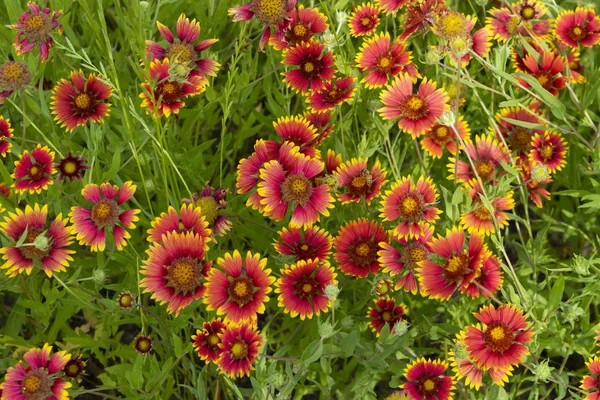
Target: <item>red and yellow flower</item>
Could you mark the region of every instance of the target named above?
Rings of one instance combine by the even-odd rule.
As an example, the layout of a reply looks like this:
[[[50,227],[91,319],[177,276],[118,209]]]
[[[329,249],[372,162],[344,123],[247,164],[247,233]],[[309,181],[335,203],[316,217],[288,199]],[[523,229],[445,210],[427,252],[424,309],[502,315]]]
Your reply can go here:
[[[374,332],[379,336],[384,326],[388,325],[391,332],[397,323],[404,320],[403,317],[408,311],[405,305],[401,303],[397,305],[391,298],[387,297],[382,299],[375,299],[374,302],[375,303],[374,307],[370,307],[367,313],[367,317],[372,330]]]
[[[412,2],[407,6],[407,10],[403,25],[401,29],[403,32],[400,37],[401,40],[404,40],[416,32],[419,33],[424,33],[428,32],[437,19],[446,9],[444,3],[437,0],[423,0],[419,2]]]
[[[405,390],[412,400],[421,400],[425,399],[430,400],[434,399],[439,400],[450,400],[453,396],[454,381],[451,376],[445,375],[449,365],[444,361],[433,361],[423,358],[415,360],[407,366],[404,372],[404,377],[408,381],[400,386]]]
[[[221,371],[231,377],[242,377],[249,374],[253,368],[252,364],[257,361],[258,354],[264,343],[264,338],[256,328],[250,325],[244,324],[238,326],[232,325],[225,326],[219,336],[221,340],[219,345],[220,353],[216,363]]]
[[[359,157],[358,159],[354,158],[340,166],[335,173],[339,187],[343,192],[337,194],[338,199],[344,204],[355,202],[365,201],[369,205],[372,200],[380,194],[381,187],[387,182],[386,178],[387,172],[381,168],[379,161],[376,161],[372,168],[368,169],[368,160]]]
[[[220,336],[226,326],[219,317],[215,320],[204,322],[202,330],[197,329],[195,335],[192,335],[193,347],[197,353],[199,358],[207,363],[214,362],[215,364],[219,357],[221,350],[219,346],[221,342],[221,338]]]
[[[23,55],[29,53],[37,46],[39,46],[39,54],[41,62],[45,62],[48,57],[50,49],[53,43],[51,33],[56,29],[58,33],[62,35],[63,29],[62,24],[58,22],[58,18],[64,13],[61,11],[52,11],[48,8],[41,8],[35,3],[30,1],[26,4],[30,11],[26,11],[20,16],[17,24],[9,25],[9,27],[18,31],[14,40],[14,45],[17,55]]]
[[[48,147],[38,144],[36,148],[31,151],[31,155],[26,149],[15,163],[15,170],[12,176],[15,180],[13,185],[17,193],[21,194],[26,192],[33,193],[41,193],[42,190],[47,190],[54,182],[51,176],[56,172],[52,163],[54,159],[55,153],[50,151]]]
[[[53,272],[65,271],[73,259],[70,255],[76,252],[67,248],[72,242],[72,227],[67,227],[68,220],[60,214],[47,226],[48,204],[41,207],[36,203],[33,208],[27,204],[24,212],[17,208],[14,213],[10,212],[4,217],[4,222],[0,223],[0,228],[4,234],[16,242],[20,242],[24,238],[23,242],[19,245],[12,246],[6,245],[0,249],[4,263],[0,268],[7,269],[6,274],[13,278],[23,272],[31,274],[33,267],[39,263],[48,277],[52,276]]]
[[[493,210],[488,209],[483,203],[483,191],[478,181],[473,181],[470,183],[469,196],[472,200],[472,206],[470,211],[463,213],[460,218],[462,227],[470,233],[474,232],[482,235],[487,236],[495,232],[496,222],[499,229],[502,229],[508,225],[509,216],[503,211],[513,210],[515,203],[513,197],[514,193],[510,191],[500,196],[489,198],[489,204]]]
[[[409,175],[396,182],[390,189],[386,191],[381,201],[380,216],[385,221],[399,221],[395,229],[395,233],[400,237],[414,238],[417,239],[425,234],[425,227],[434,223],[439,217],[442,211],[435,207],[436,202],[439,195],[435,187],[431,178],[420,177],[415,186],[412,182],[412,177]]]
[[[90,120],[97,123],[101,123],[105,117],[109,115],[110,103],[106,102],[111,96],[112,88],[93,73],[86,78],[81,69],[79,72],[73,71],[70,76],[70,81],[62,79],[54,89],[52,97],[52,113],[56,115],[55,120],[69,132],[77,127],[85,124]]]
[[[395,13],[408,3],[410,3],[410,0],[376,0],[377,4],[381,9],[384,13],[389,14]]]
[[[282,277],[277,281],[275,292],[279,293],[278,300],[278,306],[283,308],[285,313],[289,313],[291,317],[300,316],[301,321],[307,318],[311,319],[313,315],[320,315],[321,312],[326,313],[331,305],[331,301],[325,294],[325,287],[328,285],[337,285],[336,274],[328,262],[317,259],[310,259],[306,261],[300,260],[292,265],[288,265],[281,271]]]
[[[52,353],[52,346],[45,344],[42,349],[35,348],[27,351],[23,356],[23,361],[19,361],[16,366],[8,368],[2,388],[2,398],[14,400],[33,400],[50,398],[58,400],[69,400],[69,395],[67,389],[71,387],[71,383],[66,382],[58,375],[70,359],[71,355],[63,351]]]
[[[568,79],[564,74],[567,64],[566,58],[552,51],[542,51],[540,60],[532,54],[527,54],[523,59],[524,72],[536,79],[543,88],[555,96],[558,96],[558,90],[565,87]],[[517,79],[523,88],[530,88],[529,84],[525,79],[517,77]]]
[[[208,223],[208,227],[212,230],[212,234],[218,236],[223,236],[233,227],[229,217],[221,214],[222,210],[227,207],[227,203],[225,199],[228,190],[225,188],[221,188],[215,189],[208,185],[200,192],[192,194],[192,199],[184,198],[182,201],[200,208],[200,216]]]
[[[526,187],[531,199],[538,208],[543,208],[542,198],[550,199],[550,192],[544,188],[539,185],[546,184],[552,182],[552,178],[548,175],[545,180],[540,181],[533,179],[532,174],[533,169],[534,165],[531,161],[527,160],[528,161],[522,164],[520,170],[521,176],[524,182],[526,182]]]
[[[172,207],[169,207],[167,213],[162,213],[151,222],[151,227],[148,231],[148,235],[147,240],[152,243],[162,243],[163,236],[170,232],[181,233],[191,232],[199,236],[205,241],[209,243],[212,232],[208,227],[209,223],[203,218],[201,209],[190,204],[183,204],[179,212]]]
[[[6,157],[6,154],[9,153],[12,146],[12,143],[6,140],[13,136],[13,129],[11,128],[10,121],[0,116],[0,154],[2,157]]]
[[[380,8],[370,3],[363,3],[354,9],[353,13],[348,17],[348,25],[350,29],[350,32],[353,37],[357,37],[371,34],[375,31],[379,23],[379,18]]]
[[[66,156],[59,160],[53,167],[59,172],[58,181],[61,181],[66,178],[71,182],[75,179],[82,180],[82,175],[83,171],[88,170],[90,166],[87,166],[85,158],[73,155],[70,151]]]
[[[334,258],[339,263],[339,268],[344,274],[361,278],[367,277],[370,273],[377,274],[380,268],[380,263],[377,255],[378,247],[381,242],[389,242],[388,236],[384,228],[377,222],[366,219],[360,219],[346,223],[342,226],[337,236],[334,240]]]
[[[332,79],[335,73],[334,57],[331,51],[325,52],[325,46],[312,38],[309,42],[301,42],[294,46],[285,49],[282,64],[295,67],[295,69],[281,73],[284,77],[283,81],[287,83],[289,87],[298,92],[305,93],[310,89],[315,90],[324,88],[324,83]]]
[[[95,184],[88,184],[82,190],[82,194],[85,200],[93,203],[92,209],[81,206],[72,207],[70,215],[79,245],[88,245],[93,252],[104,251],[106,243],[106,232],[112,230],[115,246],[120,251],[125,246],[130,235],[125,229],[135,229],[135,222],[140,219],[135,215],[140,213],[139,209],[122,210],[121,207],[132,198],[137,188],[130,182],[125,182],[120,188],[107,182],[99,186]]]
[[[328,28],[327,20],[326,16],[319,12],[317,8],[311,9],[300,5],[293,9],[287,14],[288,24],[284,31],[283,36],[271,36],[269,43],[277,50],[281,50],[295,45],[299,43],[310,41],[316,34],[325,32]]]
[[[330,234],[326,231],[316,226],[312,226],[304,229],[290,227],[289,229],[284,227],[279,233],[281,240],[274,243],[274,247],[279,254],[285,255],[294,256],[294,262],[303,261],[307,261],[311,259],[321,262],[326,261],[330,252],[332,244],[332,240]]]
[[[411,60],[411,52],[407,51],[405,43],[398,38],[392,42],[389,33],[384,33],[376,34],[371,38],[365,39],[355,60],[357,66],[361,72],[367,72],[365,77],[360,81],[368,88],[376,88],[386,85],[391,77],[394,77],[402,73],[407,73],[411,78],[415,79],[420,76],[416,66]]]
[[[253,190],[257,185],[259,181],[259,173],[261,168],[269,161],[278,159],[279,153],[279,143],[272,140],[268,140],[258,139],[254,146],[254,152],[247,158],[241,159],[237,167],[237,174],[236,185],[238,194],[244,194]]]
[[[343,78],[334,78],[327,82],[324,82],[322,88],[313,90],[309,94],[306,99],[307,102],[311,111],[322,112],[334,109],[336,105],[340,105],[345,102],[348,102],[353,96],[356,87],[354,86],[355,78],[351,76],[348,76]]]
[[[287,142],[299,147],[301,153],[311,158],[318,158],[320,155],[319,151],[315,147],[317,135],[316,127],[315,129],[308,120],[303,117],[298,115],[278,118],[273,124],[275,131],[282,140],[282,144]],[[280,156],[279,154],[272,150],[272,155]],[[269,146],[266,151],[270,151]],[[278,159],[275,157],[271,159]]]
[[[523,356],[529,353],[525,345],[532,340],[533,332],[528,326],[526,318],[523,314],[523,311],[512,305],[502,305],[497,309],[492,305],[481,308],[479,312],[473,315],[484,325],[469,326],[466,330],[464,341],[470,358],[475,362],[477,366],[485,370],[492,368],[499,369],[506,369],[523,361]]]
[[[443,89],[436,89],[436,83],[425,78],[419,85],[416,94],[413,93],[413,84],[410,75],[404,73],[400,77],[396,77],[393,83],[387,86],[385,90],[380,94],[380,99],[384,106],[378,110],[384,120],[393,120],[399,117],[398,125],[403,131],[410,134],[414,138],[423,134],[434,126],[437,120],[447,108],[447,103],[449,99]]]
[[[538,0],[521,0],[511,5],[511,7],[492,8],[489,12],[491,16],[487,21],[487,26],[498,41],[505,41],[515,36],[530,37],[532,33],[534,37],[545,40],[550,29],[550,20],[543,19],[548,9]]]
[[[481,296],[488,298],[495,294],[500,288],[503,282],[503,274],[501,268],[500,260],[489,252],[483,259],[482,266],[474,280],[465,288],[464,292],[468,297],[477,298]]]
[[[241,323],[257,321],[257,314],[265,313],[265,304],[270,298],[266,296],[272,290],[270,286],[276,279],[270,275],[271,269],[265,269],[267,262],[266,258],[261,259],[259,254],[247,253],[244,260],[236,249],[232,254],[226,253],[223,258],[218,258],[217,263],[220,269],[212,269],[206,285],[207,289],[204,301],[207,306],[207,310],[216,310],[218,315],[225,315],[225,322]]]
[[[560,133],[551,131],[545,131],[543,134],[539,133],[534,136],[532,140],[532,148],[529,154],[529,158],[533,165],[538,164],[542,164],[546,166],[550,172],[560,171],[566,164],[567,145],[564,139]]]
[[[318,135],[315,140],[315,144],[318,145],[330,135],[333,130],[334,125],[332,121],[332,112],[320,112],[322,113],[306,111],[303,115],[316,130]]]
[[[469,127],[463,116],[459,116],[454,126],[442,124],[441,122],[437,122],[422,136],[421,145],[433,158],[440,158],[443,154],[444,149],[447,149],[452,155],[456,155],[457,151],[461,146],[456,136],[456,132],[463,141],[469,141],[471,132]]]
[[[560,13],[556,19],[554,33],[559,40],[566,45],[573,48],[577,48],[580,44],[585,47],[591,47],[596,44],[600,43],[600,17],[595,15],[594,9],[590,8],[577,7],[575,10],[567,10]]]
[[[474,170],[470,163],[450,156],[447,166],[450,173],[448,179],[453,180],[453,179],[466,184],[479,177],[484,184],[489,183],[495,185],[498,178],[506,173],[502,168],[501,163],[503,162],[509,164],[511,160],[509,155],[503,145],[490,135],[481,135],[475,137],[475,143],[466,141],[464,150],[474,165]]]
[[[586,396],[585,400],[600,400],[600,359],[596,356],[592,356],[586,363],[586,365],[591,375],[585,375],[582,380],[580,388],[587,391],[594,390]]]

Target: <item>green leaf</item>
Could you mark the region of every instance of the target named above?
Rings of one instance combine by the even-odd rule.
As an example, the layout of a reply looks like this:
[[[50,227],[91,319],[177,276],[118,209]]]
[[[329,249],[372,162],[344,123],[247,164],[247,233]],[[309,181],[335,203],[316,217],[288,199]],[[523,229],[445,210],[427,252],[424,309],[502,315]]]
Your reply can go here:
[[[558,98],[542,87],[535,77],[524,73],[517,72],[515,75],[520,78],[526,81],[531,87],[535,93],[540,95],[540,100],[550,107],[550,110],[555,117],[559,119],[563,119],[566,114],[566,108],[563,103],[558,100]]]
[[[340,342],[340,346],[343,353],[345,357],[350,357],[354,352],[356,348],[357,343],[360,336],[360,331],[356,330],[353,330],[343,338]]]
[[[532,123],[524,121],[514,119],[505,117],[501,117],[501,119],[514,125],[530,129],[534,129],[543,130],[547,127],[541,124]]]
[[[322,339],[318,339],[320,340],[315,341],[308,345],[302,354],[300,360],[301,363],[308,365],[314,362],[320,358],[322,354],[323,350]]]
[[[550,291],[548,299],[548,305],[546,309],[548,315],[550,315],[557,310],[561,301],[565,286],[565,281],[563,276],[561,273]]]

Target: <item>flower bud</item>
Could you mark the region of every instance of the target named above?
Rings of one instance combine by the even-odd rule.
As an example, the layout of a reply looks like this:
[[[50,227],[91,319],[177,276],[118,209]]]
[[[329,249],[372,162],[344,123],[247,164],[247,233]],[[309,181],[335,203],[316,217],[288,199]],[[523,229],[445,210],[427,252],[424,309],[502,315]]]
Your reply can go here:
[[[326,286],[324,290],[325,296],[331,300],[335,300],[338,296],[340,291],[337,285],[333,284],[330,284]]]
[[[332,324],[328,322],[323,322],[319,327],[319,333],[322,338],[322,339],[326,339],[330,337],[334,334],[334,329]]]
[[[428,50],[425,55],[425,63],[430,65],[434,65],[438,63],[444,56],[442,52],[437,47],[433,47]]]
[[[44,251],[48,250],[48,249],[50,245],[50,239],[44,235],[40,234],[34,239],[33,244],[35,248],[43,252]]]
[[[580,255],[575,254],[573,258],[573,269],[577,274],[582,275],[588,275],[589,273],[589,268],[591,267],[592,263],[590,260]]]
[[[547,181],[550,177],[550,173],[548,167],[542,164],[537,164],[533,166],[531,173],[531,177],[533,181],[542,182]]]
[[[394,326],[393,330],[393,334],[398,335],[396,336],[401,336],[405,335],[408,330],[409,326],[407,322],[404,320],[399,320]]]
[[[106,277],[106,275],[103,269],[97,269],[93,271],[92,277],[93,281],[98,284],[103,284]]]
[[[444,125],[449,127],[454,125],[456,121],[456,116],[454,112],[452,111],[445,111],[438,120],[440,124]]]
[[[550,367],[547,362],[550,360],[546,360],[539,363],[535,368],[535,374],[538,379],[544,382],[547,382],[548,378],[549,378],[551,377],[551,373],[554,368]]]

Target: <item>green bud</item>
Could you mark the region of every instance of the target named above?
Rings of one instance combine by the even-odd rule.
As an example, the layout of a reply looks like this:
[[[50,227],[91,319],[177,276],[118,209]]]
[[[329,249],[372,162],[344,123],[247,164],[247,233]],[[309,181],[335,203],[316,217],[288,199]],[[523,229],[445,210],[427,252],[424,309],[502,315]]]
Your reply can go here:
[[[584,276],[589,274],[589,270],[593,263],[588,259],[580,255],[575,254],[573,258],[573,269],[576,273],[580,275],[584,275]]]
[[[335,300],[338,296],[340,291],[337,285],[331,284],[330,284],[325,287],[324,292],[326,297],[327,297],[331,300]]]
[[[35,238],[33,242],[33,246],[37,249],[41,251],[47,251],[50,245],[50,239],[44,235],[40,234]]]
[[[344,330],[352,329],[355,325],[355,324],[352,317],[348,316],[341,321],[341,325]]]
[[[545,360],[535,367],[535,374],[538,379],[544,382],[547,382],[548,378],[550,378],[552,370],[554,370],[554,368],[550,367],[548,364],[549,360]]]
[[[563,314],[562,315],[563,321],[572,324],[582,315],[584,314],[584,310],[580,307],[578,306],[574,306],[566,303],[562,305]]]
[[[439,119],[440,124],[450,127],[454,125],[456,121],[456,116],[454,112],[452,111],[445,111],[441,116]]]
[[[393,330],[393,334],[398,335],[396,336],[401,336],[405,335],[408,330],[409,326],[409,325],[405,320],[401,320],[395,324]]]
[[[322,339],[326,339],[330,337],[334,334],[334,329],[332,324],[328,322],[323,322],[323,323],[319,325],[319,333],[322,338]]]
[[[480,6],[483,7],[484,7],[488,4],[488,0],[475,0],[475,3]]]
[[[275,388],[279,388],[283,386],[285,383],[285,377],[282,373],[275,371],[274,373],[270,374],[268,381],[269,384]]]
[[[444,56],[444,54],[437,48],[430,48],[425,55],[425,63],[430,65],[434,65],[438,63]]]
[[[148,1],[142,0],[141,2],[140,0],[139,6],[140,4],[140,8],[144,9],[144,10],[148,8],[150,4],[149,3]]]
[[[532,180],[539,182],[543,182],[549,179],[550,178],[550,174],[549,170],[545,165],[541,164],[537,164],[535,165],[534,165],[531,172],[531,176]]]
[[[106,277],[106,275],[103,269],[97,269],[93,271],[92,277],[93,281],[98,284],[103,284]]]
[[[331,47],[335,47],[336,43],[335,35],[333,35],[330,31],[326,31],[321,37],[325,45],[331,48]]]

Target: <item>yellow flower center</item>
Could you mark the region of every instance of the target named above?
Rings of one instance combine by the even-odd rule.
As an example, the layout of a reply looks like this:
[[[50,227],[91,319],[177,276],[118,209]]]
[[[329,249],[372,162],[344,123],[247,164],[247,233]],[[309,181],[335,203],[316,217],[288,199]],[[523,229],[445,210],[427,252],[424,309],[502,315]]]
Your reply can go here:
[[[245,341],[239,339],[232,345],[231,350],[232,357],[239,360],[245,358],[248,354],[248,346]]]
[[[11,63],[4,66],[2,73],[6,76],[6,77],[14,79],[19,78],[23,75],[24,71],[24,69],[22,65],[18,63]]]
[[[362,175],[358,175],[360,176],[353,177],[351,181],[351,185],[356,188],[362,188],[366,186],[367,184],[367,178]]]
[[[41,385],[41,379],[38,377],[34,375],[30,375],[26,377],[25,377],[22,382],[22,386],[25,390],[26,392],[31,393],[35,393],[40,389]]]
[[[110,214],[111,213],[111,209],[110,205],[104,202],[102,202],[93,207],[92,212],[94,219],[103,220],[107,218]]]
[[[220,340],[217,334],[213,333],[212,333],[208,335],[207,339],[206,339],[210,346],[215,347],[220,343]]]
[[[416,264],[417,263],[425,260],[427,256],[426,250],[420,247],[415,247],[409,251],[409,257],[411,262]]]
[[[368,27],[371,23],[371,19],[367,17],[363,17],[362,19],[361,17],[361,25],[364,27]]]
[[[79,94],[75,96],[74,100],[75,106],[81,110],[86,110],[90,108],[92,101],[90,95],[86,93],[79,93]]]
[[[284,17],[286,13],[285,4],[284,0],[254,0],[253,2],[254,6],[253,9],[260,21],[265,25],[269,26],[277,24]]]
[[[490,181],[493,177],[495,170],[494,164],[491,161],[487,160],[480,160],[476,162],[475,167],[476,170],[481,179],[485,182]]]
[[[463,15],[455,12],[451,12],[441,17],[438,23],[438,29],[441,36],[447,39],[465,32],[465,19]]]
[[[520,13],[521,17],[525,20],[530,20],[534,18],[535,16],[535,9],[531,6],[527,6],[523,7]]]
[[[77,364],[73,363],[74,364],[69,364],[67,367],[67,372],[71,374],[71,375],[75,375],[78,374],[79,370],[79,368]]]
[[[302,290],[306,293],[310,293],[312,290],[312,285],[308,283],[306,283],[302,285]]]
[[[179,262],[172,267],[171,274],[171,281],[177,286],[186,286],[193,282],[195,278],[194,268],[191,264],[184,262]]]
[[[542,158],[547,161],[549,160],[553,157],[554,151],[554,147],[551,145],[543,145],[539,151],[539,152]]]
[[[178,90],[177,86],[173,83],[171,82],[167,82],[162,88],[162,92],[168,95],[171,95],[177,92]]]
[[[392,317],[392,315],[390,311],[385,311],[381,314],[381,318],[385,321],[387,322],[391,321]]]
[[[446,261],[446,270],[450,272],[454,273],[458,272],[462,270],[464,266],[463,259],[460,255],[454,255]]]
[[[303,66],[304,71],[308,73],[312,72],[314,69],[314,64],[311,62],[306,62]]]
[[[465,54],[467,52],[469,45],[469,37],[467,36],[460,36],[462,37],[457,37],[451,40],[450,45],[451,50],[456,54],[461,55]]]
[[[304,36],[308,33],[306,27],[302,24],[296,24],[293,28],[293,32],[295,36],[299,37],[303,37]]]
[[[177,43],[170,46],[167,52],[167,57],[171,60],[176,60],[184,64],[192,61],[192,50],[186,45]]]
[[[474,210],[475,217],[476,216],[479,220],[483,220],[488,221],[492,219],[492,215],[488,209],[484,206],[481,206]]]
[[[200,207],[201,211],[201,216],[203,216],[208,223],[211,224],[215,221],[219,214],[219,206],[216,200],[211,196],[206,196],[201,198],[194,203],[195,206]]]
[[[448,129],[446,126],[439,126],[435,131],[438,139],[442,139],[446,138],[449,134]]]
[[[414,96],[408,100],[407,104],[410,109],[414,111],[418,111],[419,110],[423,107],[424,103],[423,99],[419,98],[421,97]]]
[[[127,294],[124,295],[119,298],[119,303],[121,307],[129,307],[132,305],[133,301],[133,299],[131,295]]]
[[[146,339],[143,339],[138,341],[137,346],[138,350],[142,352],[146,352],[150,350],[151,346],[151,345],[150,341]]]
[[[387,57],[382,57],[377,63],[378,66],[382,68],[384,68],[388,67],[391,63],[390,59]]]
[[[64,163],[62,166],[63,171],[67,173],[68,174],[72,174],[76,172],[77,170],[77,164],[74,162],[71,161]]]
[[[541,85],[544,87],[548,82],[549,79],[548,76],[544,75],[540,75],[536,77],[536,78],[540,84]]]
[[[370,252],[370,246],[366,243],[362,243],[356,247],[355,251],[358,256],[362,257],[366,257]]]
[[[413,198],[411,197],[407,197],[401,201],[400,207],[405,214],[410,214],[414,211],[415,211],[418,205],[417,201]]]
[[[435,384],[432,380],[428,379],[424,381],[423,386],[426,389],[424,390],[430,391],[434,389],[435,385]]]
[[[510,35],[513,35],[516,31],[521,22],[520,18],[516,16],[512,16],[506,23],[506,28]]]
[[[503,329],[500,327],[496,327],[490,330],[490,336],[495,340],[502,340],[505,338],[505,334]]]
[[[310,248],[309,247],[307,244],[303,244],[300,246],[301,250],[306,251]]]
[[[235,283],[233,290],[236,295],[240,297],[244,297],[245,296],[249,293],[249,289],[248,284],[246,281],[239,281]]]
[[[41,27],[44,23],[44,22],[43,18],[39,15],[31,15],[27,20],[25,24],[28,29],[36,29]]]

